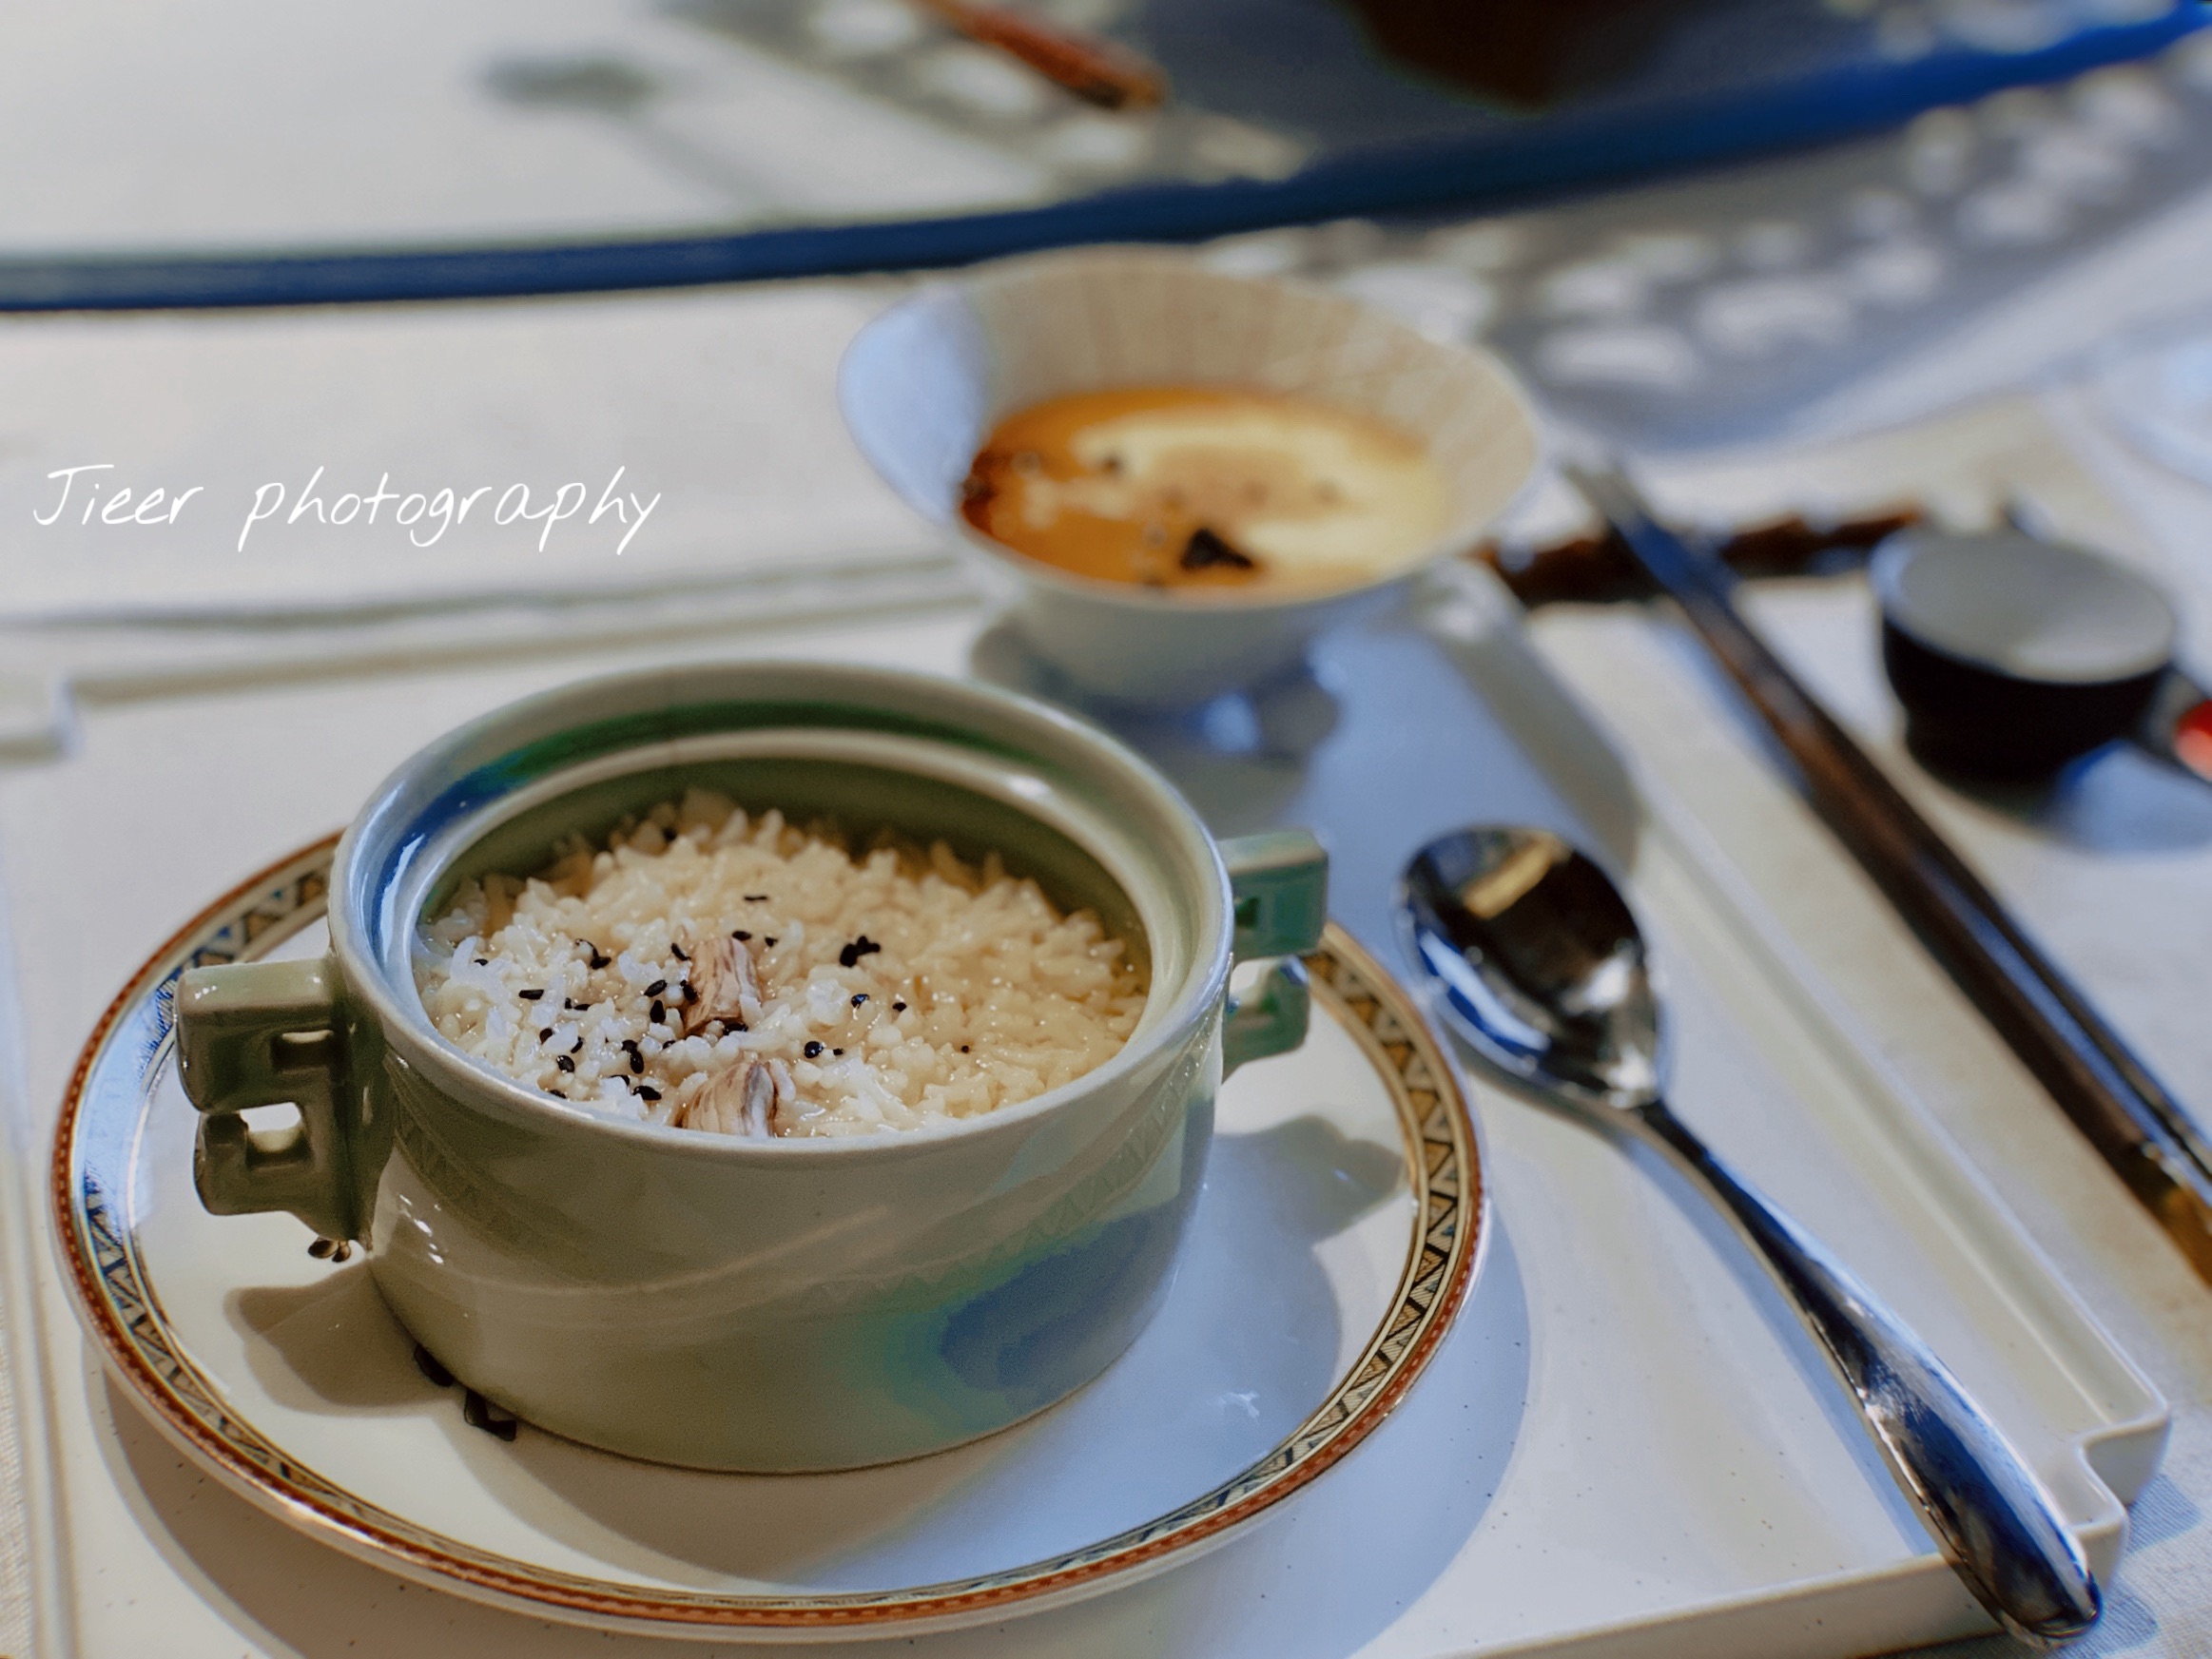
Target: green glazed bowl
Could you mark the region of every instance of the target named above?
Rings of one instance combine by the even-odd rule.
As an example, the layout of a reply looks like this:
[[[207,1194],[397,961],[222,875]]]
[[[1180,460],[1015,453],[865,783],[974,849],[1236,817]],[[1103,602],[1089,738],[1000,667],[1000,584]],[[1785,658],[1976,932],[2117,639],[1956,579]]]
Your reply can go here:
[[[1205,1168],[1215,1093],[1226,1068],[1303,1040],[1307,1002],[1292,960],[1236,1003],[1227,993],[1232,959],[1294,955],[1319,940],[1327,873],[1319,847],[1295,831],[1216,845],[1186,803],[1149,765],[1095,728],[1041,704],[971,684],[797,663],[682,666],[581,684],[495,712],[434,743],[380,784],[341,840],[332,877],[328,957],[201,969],[184,976],[177,994],[182,1081],[202,1115],[194,1166],[201,1200],[217,1214],[289,1209],[324,1236],[360,1241],[380,1291],[410,1332],[458,1379],[520,1418],[588,1444],[661,1462],[751,1471],[823,1470],[910,1457],[992,1432],[1052,1404],[1108,1366],[1140,1330],[1163,1293]],[[692,784],[863,834],[884,826],[975,856],[993,849],[1064,906],[1095,908],[1149,973],[1148,1002],[1126,1047],[1093,1072],[1029,1101],[941,1128],[841,1139],[752,1140],[619,1120],[528,1089],[472,1059],[435,1032],[416,992],[411,960],[417,925],[471,874],[540,868],[562,835],[592,835]],[[298,1106],[300,1125],[283,1136],[249,1130],[240,1112],[281,1101]]]

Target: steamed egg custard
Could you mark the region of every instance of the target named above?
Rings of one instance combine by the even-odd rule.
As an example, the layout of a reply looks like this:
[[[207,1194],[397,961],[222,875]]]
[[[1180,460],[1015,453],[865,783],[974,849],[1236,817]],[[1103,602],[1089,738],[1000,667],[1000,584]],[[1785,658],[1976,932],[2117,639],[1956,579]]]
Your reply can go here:
[[[1421,442],[1372,417],[1295,397],[1233,389],[1168,386],[1114,389],[1051,399],[1002,420],[976,457],[963,487],[962,513],[979,531],[1021,554],[1080,576],[1160,588],[1235,588],[1266,592],[1318,591],[1363,585],[1414,562],[1450,523],[1451,502],[1444,478]]]

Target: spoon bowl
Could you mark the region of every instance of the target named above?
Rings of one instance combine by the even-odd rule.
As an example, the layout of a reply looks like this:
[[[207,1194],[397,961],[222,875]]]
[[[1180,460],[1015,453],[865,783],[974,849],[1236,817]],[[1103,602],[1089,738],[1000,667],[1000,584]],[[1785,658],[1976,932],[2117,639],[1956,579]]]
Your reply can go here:
[[[1487,1063],[1558,1105],[1644,1141],[1670,1158],[1713,1201],[1774,1277],[1858,1406],[1871,1438],[1960,1577],[2005,1630],[2037,1648],[2054,1647],[2082,1633],[2100,1616],[2101,1594],[2083,1553],[2039,1479],[1931,1350],[1832,1253],[1731,1170],[1665,1104],[1661,1012],[1642,935],[1629,907],[1603,869],[1550,831],[1496,825],[1457,831],[1426,843],[1409,861],[1398,889],[1398,915],[1409,954],[1431,975],[1436,1009]]]
[[[1660,1012],[1640,932],[1623,899],[1601,868],[1550,832],[1489,827],[1441,838],[1422,849],[1407,868],[1400,909],[1411,951],[1434,977],[1459,1029],[1491,1063],[1521,1081],[1601,1106],[1634,1108],[1659,1098],[1663,1049]]]

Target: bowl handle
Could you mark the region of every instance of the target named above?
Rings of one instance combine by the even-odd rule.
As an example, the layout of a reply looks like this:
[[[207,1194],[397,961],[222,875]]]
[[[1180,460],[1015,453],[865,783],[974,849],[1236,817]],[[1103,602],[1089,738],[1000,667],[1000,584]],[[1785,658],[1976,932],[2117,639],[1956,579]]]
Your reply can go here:
[[[1228,1001],[1223,1027],[1224,1076],[1250,1060],[1289,1051],[1303,1044],[1310,1022],[1310,997],[1305,968],[1297,957],[1319,945],[1327,917],[1328,855],[1310,832],[1286,830],[1221,840],[1218,847],[1231,879],[1234,922],[1232,956],[1236,961],[1277,957],[1253,989]]]
[[[178,981],[175,1003],[180,1076],[184,1091],[201,1112],[194,1159],[195,1185],[205,1209],[216,1215],[288,1210],[329,1240],[359,1238],[362,1222],[351,1137],[340,1109],[347,1094],[342,987],[334,964],[328,958],[232,964],[188,971]],[[253,1129],[240,1114],[251,1108],[294,1105],[299,1122],[275,1131]]]

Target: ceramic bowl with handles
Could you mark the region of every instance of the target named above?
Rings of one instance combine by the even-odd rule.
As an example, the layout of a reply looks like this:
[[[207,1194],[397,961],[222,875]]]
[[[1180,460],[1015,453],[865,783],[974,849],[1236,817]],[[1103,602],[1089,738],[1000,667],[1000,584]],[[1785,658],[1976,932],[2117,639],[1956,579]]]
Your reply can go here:
[[[617,1453],[689,1466],[764,1471],[844,1468],[917,1456],[995,1431],[1051,1404],[1104,1369],[1135,1337],[1165,1289],[1206,1164],[1215,1093],[1226,1069],[1302,1041],[1308,1009],[1293,959],[1232,1001],[1229,970],[1238,957],[1292,957],[1317,941],[1324,917],[1325,858],[1293,831],[1217,844],[1172,785],[1109,736],[1046,704],[974,684],[845,666],[753,663],[674,667],[576,685],[494,712],[433,743],[379,784],[341,840],[331,878],[327,956],[195,970],[177,993],[182,1081],[202,1114],[194,1166],[202,1201],[218,1213],[289,1209],[324,1236],[363,1242],[376,1285],[412,1336],[461,1380],[534,1425]],[[744,1138],[625,1120],[537,1091],[474,1060],[434,1029],[413,978],[417,929],[471,876],[541,869],[563,836],[592,836],[695,784],[753,806],[999,855],[1066,909],[1092,908],[1146,971],[1146,1005],[1124,1048],[1091,1072],[1027,1101],[932,1129],[841,1138]],[[248,1129],[242,1111],[288,1101],[301,1118],[287,1137]]]

